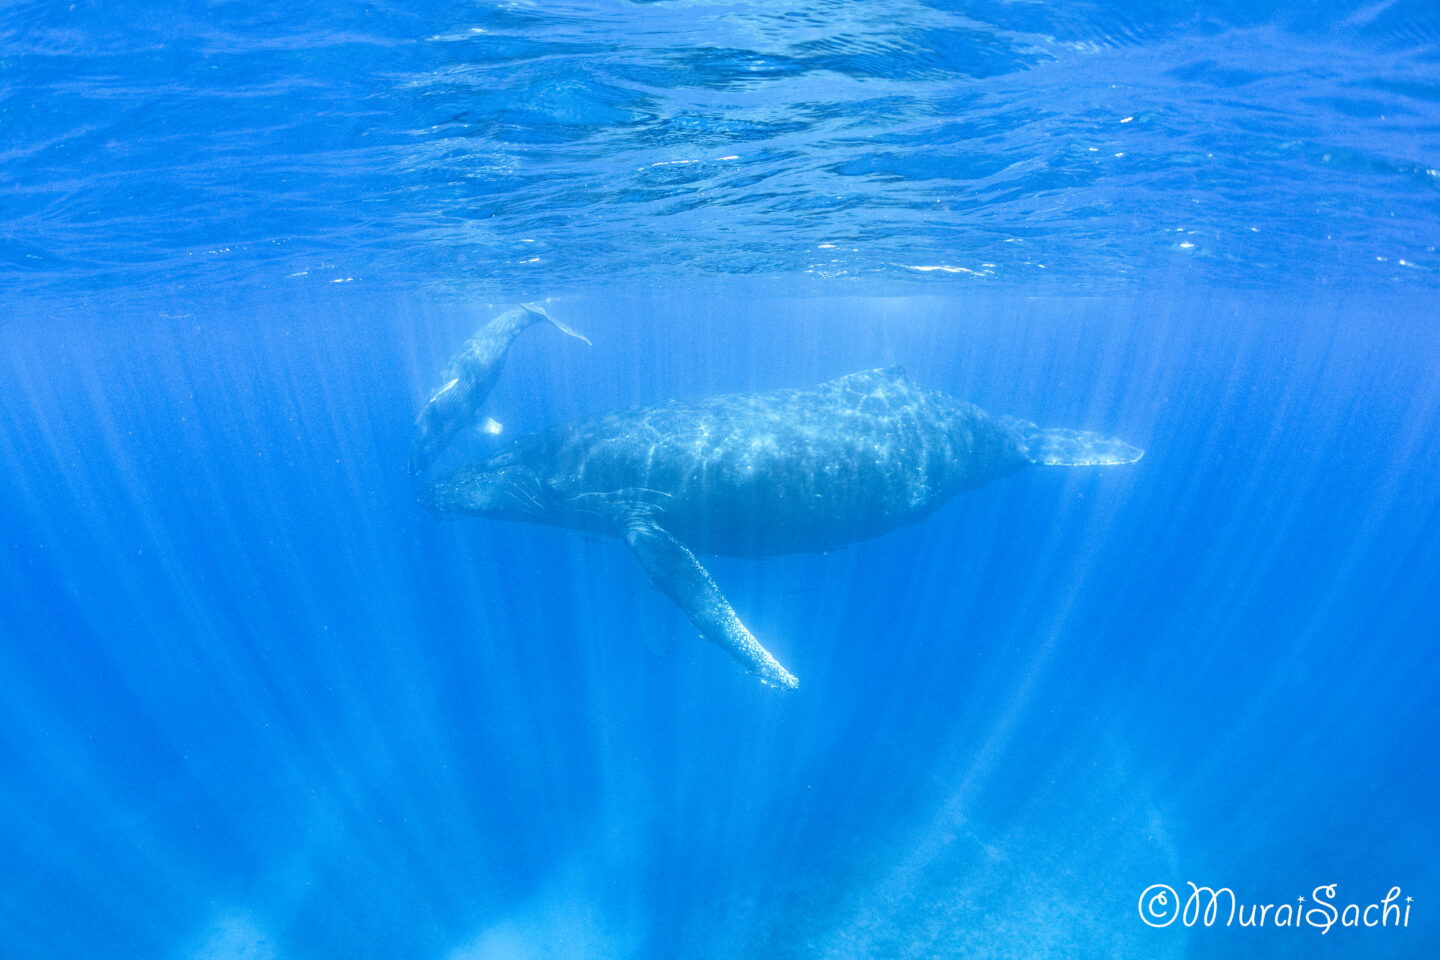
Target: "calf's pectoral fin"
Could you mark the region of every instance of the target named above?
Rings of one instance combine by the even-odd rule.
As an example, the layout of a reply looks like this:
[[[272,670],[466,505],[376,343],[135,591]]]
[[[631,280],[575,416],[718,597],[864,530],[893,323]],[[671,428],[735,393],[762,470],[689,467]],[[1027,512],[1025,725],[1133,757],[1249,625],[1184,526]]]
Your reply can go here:
[[[668,595],[682,610],[704,638],[723,648],[764,683],[788,689],[798,688],[798,682],[753,636],[741,622],[709,574],[688,548],[648,517],[631,517],[621,524],[624,538],[656,588]]]

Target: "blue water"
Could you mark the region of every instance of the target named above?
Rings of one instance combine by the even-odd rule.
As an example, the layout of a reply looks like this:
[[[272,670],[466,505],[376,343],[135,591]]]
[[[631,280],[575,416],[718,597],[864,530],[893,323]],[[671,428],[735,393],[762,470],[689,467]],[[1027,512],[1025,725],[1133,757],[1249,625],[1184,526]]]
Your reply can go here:
[[[0,958],[996,958],[1429,957],[1439,955],[1440,550],[1440,14],[1432,3],[797,3],[11,4],[0,10],[0,785]],[[535,526],[431,518],[406,471],[413,417],[449,356],[479,324],[514,302],[542,298],[593,347],[537,327],[519,340],[487,409],[510,435],[638,403],[808,384],[883,364],[995,413],[1116,435],[1148,451],[1131,467],[1031,470],[961,496],[922,524],[821,556],[705,560],[742,619],[802,682],[794,694],[762,688],[695,632],[618,543]],[[1229,885],[1242,905],[1277,904],[1265,928],[1143,923],[1142,890]],[[1337,907],[1414,897],[1405,927],[1274,927],[1276,909],[1333,882]],[[491,441],[471,434],[450,457],[482,456]]]

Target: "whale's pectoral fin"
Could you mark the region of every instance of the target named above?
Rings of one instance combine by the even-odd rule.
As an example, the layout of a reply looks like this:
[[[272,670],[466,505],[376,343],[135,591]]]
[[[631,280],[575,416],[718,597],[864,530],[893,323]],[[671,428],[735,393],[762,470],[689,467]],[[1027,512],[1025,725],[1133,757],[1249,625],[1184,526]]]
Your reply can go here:
[[[654,585],[676,602],[704,638],[720,646],[766,684],[791,689],[798,687],[798,682],[753,636],[741,622],[709,574],[689,550],[648,516],[634,515],[621,522],[623,536]]]
[[[1016,417],[1002,417],[1001,421],[1015,438],[1026,458],[1033,464],[1068,466],[1113,465],[1134,463],[1143,457],[1144,451],[1121,440],[1092,432],[1061,428],[1041,428],[1030,422]]]

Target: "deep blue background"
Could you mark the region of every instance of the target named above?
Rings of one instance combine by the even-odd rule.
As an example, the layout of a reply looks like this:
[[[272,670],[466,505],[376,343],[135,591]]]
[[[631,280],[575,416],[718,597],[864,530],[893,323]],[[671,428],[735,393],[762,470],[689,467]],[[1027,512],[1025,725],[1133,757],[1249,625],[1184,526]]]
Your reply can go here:
[[[1433,885],[1435,665],[1437,336],[1420,303],[1333,297],[1297,302],[1199,293],[1173,299],[732,299],[611,292],[551,306],[596,341],[592,349],[539,328],[520,342],[491,409],[510,429],[667,396],[808,382],[870,364],[904,362],[915,378],[1000,411],[1111,431],[1149,448],[1133,469],[1036,469],[960,499],[924,525],[826,556],[711,564],[741,614],[803,682],[795,696],[761,688],[700,640],[617,546],[541,528],[433,520],[415,505],[404,465],[411,416],[432,370],[486,311],[373,301],[352,288],[321,299],[204,304],[188,318],[17,319],[4,329],[5,480],[4,823],[7,940],[14,955],[234,955],[237,942],[281,956],[505,954],[532,955],[931,955],[984,949],[1026,955],[1179,954],[1183,932],[1141,928],[1134,900],[1149,883],[1226,882],[1253,902],[1281,902],[1336,881],[1343,901]],[[1418,911],[1407,931],[1201,931],[1191,955],[1305,955],[1333,937],[1344,956],[1421,956],[1435,929]]]
[[[1440,954],[1437,922],[1440,527],[1440,257],[1440,19],[1432,2],[1353,4],[630,3],[8,4],[0,15],[0,957],[240,958],[951,957],[1430,957]],[[826,555],[708,564],[744,620],[803,684],[794,696],[762,688],[704,642],[617,545],[544,528],[436,520],[417,507],[405,467],[413,415],[452,350],[500,308],[542,296],[593,348],[538,327],[519,341],[487,411],[512,434],[632,403],[796,385],[885,364],[996,413],[1113,434],[1148,450],[1132,468],[1031,470],[962,497],[922,525]],[[1416,900],[1407,930],[1147,929],[1136,912],[1143,888],[1229,884],[1244,903],[1287,903],[1336,882],[1339,902],[1373,903],[1395,884]],[[487,448],[469,435],[452,459]]]

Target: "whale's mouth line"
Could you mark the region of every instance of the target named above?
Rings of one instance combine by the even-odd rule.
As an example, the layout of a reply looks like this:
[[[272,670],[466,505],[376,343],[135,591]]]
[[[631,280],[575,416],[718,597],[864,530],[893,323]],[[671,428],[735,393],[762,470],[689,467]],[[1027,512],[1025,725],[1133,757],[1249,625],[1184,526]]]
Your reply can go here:
[[[553,504],[539,476],[528,466],[509,464],[495,470],[462,471],[424,486],[417,493],[417,501],[437,516],[467,515],[495,519],[506,519],[548,523],[553,512]]]

